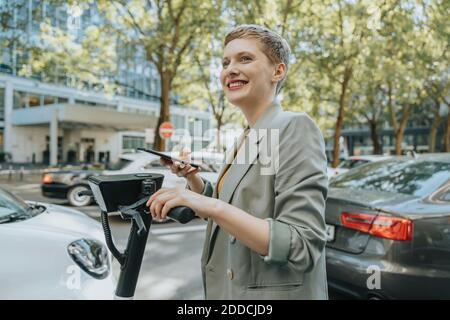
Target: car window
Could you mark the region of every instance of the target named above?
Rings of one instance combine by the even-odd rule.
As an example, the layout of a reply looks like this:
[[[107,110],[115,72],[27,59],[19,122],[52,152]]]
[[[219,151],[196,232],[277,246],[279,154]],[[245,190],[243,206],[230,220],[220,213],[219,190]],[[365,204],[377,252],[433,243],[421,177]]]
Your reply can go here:
[[[126,166],[132,162],[132,161],[127,159],[121,158],[118,161],[114,162],[110,165],[110,170],[120,170],[126,167]]]
[[[371,163],[357,168],[334,178],[330,183],[330,187],[370,190],[400,193],[418,196],[424,196],[430,194],[450,179],[450,163],[427,161],[395,161],[390,160]]]
[[[338,167],[338,168],[349,169],[351,168],[353,160],[345,160],[343,161],[342,161]]]
[[[159,158],[156,160],[154,160],[149,163],[143,167],[146,169],[149,169],[164,168],[164,167],[161,163]]]
[[[450,203],[450,188],[448,188],[445,190],[439,195],[438,196],[438,200],[441,201],[445,202]]]
[[[11,193],[5,190],[0,189],[0,223],[4,222],[8,222],[13,220],[12,218],[16,219],[29,214],[29,205],[21,199],[17,197]]]
[[[369,161],[368,160],[364,160],[358,159],[360,160],[354,160],[351,167],[353,168],[369,163]]]

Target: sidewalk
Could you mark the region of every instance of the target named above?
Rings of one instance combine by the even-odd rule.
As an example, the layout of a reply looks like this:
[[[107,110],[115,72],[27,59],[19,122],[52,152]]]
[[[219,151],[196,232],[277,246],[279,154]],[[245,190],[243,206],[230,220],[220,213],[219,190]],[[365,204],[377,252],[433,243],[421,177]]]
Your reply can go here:
[[[40,183],[42,179],[42,172],[44,171],[28,171],[28,172],[24,170],[22,174],[20,170],[12,170],[14,171],[6,170],[1,170],[0,173],[0,183],[3,184],[7,184],[12,183],[10,184],[25,183]]]

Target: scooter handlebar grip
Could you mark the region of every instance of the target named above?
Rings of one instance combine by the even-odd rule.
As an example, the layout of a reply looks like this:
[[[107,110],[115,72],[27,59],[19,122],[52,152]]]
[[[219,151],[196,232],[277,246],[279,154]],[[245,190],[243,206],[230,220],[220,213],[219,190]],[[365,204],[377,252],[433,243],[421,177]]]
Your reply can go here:
[[[173,208],[168,214],[168,217],[182,224],[185,224],[189,222],[193,219],[195,218],[195,214],[192,209],[182,206],[181,206]]]

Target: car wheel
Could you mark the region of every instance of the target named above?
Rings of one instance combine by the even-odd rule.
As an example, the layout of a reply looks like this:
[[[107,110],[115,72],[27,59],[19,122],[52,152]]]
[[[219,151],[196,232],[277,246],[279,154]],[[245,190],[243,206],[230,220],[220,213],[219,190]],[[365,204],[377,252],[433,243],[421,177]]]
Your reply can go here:
[[[89,187],[82,185],[78,185],[73,187],[69,190],[67,197],[69,201],[69,202],[72,206],[79,207],[86,206],[90,204],[92,200],[90,196],[79,196],[78,193],[82,191],[90,191]]]

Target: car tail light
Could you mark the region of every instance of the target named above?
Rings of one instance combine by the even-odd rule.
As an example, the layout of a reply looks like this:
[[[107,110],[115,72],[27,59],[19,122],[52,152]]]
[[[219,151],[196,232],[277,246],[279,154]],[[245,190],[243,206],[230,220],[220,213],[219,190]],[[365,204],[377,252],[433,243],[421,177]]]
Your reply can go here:
[[[53,183],[52,182],[52,176],[49,174],[44,174],[44,175],[42,179],[42,183],[47,184]]]
[[[386,216],[381,216],[373,214],[354,213],[344,212],[341,215],[341,221],[343,226],[379,237],[393,240],[404,241],[411,241],[413,233],[413,222],[409,219]]]

